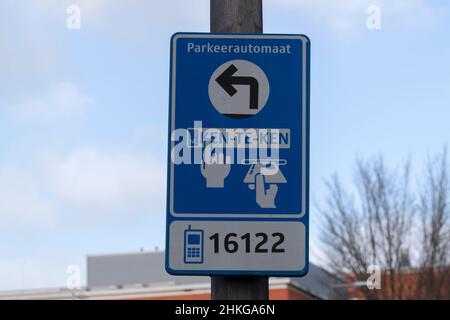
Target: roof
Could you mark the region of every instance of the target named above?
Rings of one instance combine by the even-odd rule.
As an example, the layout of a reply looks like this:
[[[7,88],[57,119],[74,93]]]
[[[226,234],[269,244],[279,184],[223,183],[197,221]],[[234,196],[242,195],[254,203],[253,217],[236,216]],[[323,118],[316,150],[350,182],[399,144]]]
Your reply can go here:
[[[131,285],[148,284],[186,285],[189,284],[210,284],[210,278],[201,276],[178,276],[170,275],[165,271],[164,264],[164,251],[156,251],[154,252],[142,252],[122,254],[88,256],[87,261],[87,284],[88,288],[104,287],[114,286],[119,287],[126,287]],[[306,276],[299,278],[286,278],[290,284],[300,290],[320,299],[343,299],[347,298],[347,291],[345,287],[346,282],[318,266],[314,264],[310,263],[309,271]]]
[[[159,250],[154,252],[144,252],[87,256],[87,287],[77,290],[71,290],[64,288],[43,289],[37,290],[13,291],[0,293],[0,299],[115,299],[144,298],[176,295],[189,293],[193,294],[210,293],[210,277],[200,276],[174,276],[167,273],[164,267],[164,252]],[[313,298],[324,299],[348,299],[346,282],[314,264],[310,263],[308,274],[301,278],[289,278],[271,277],[269,282],[270,288],[291,286],[297,290],[304,293]]]
[[[310,262],[309,271],[306,276],[299,278],[290,278],[290,283],[299,289],[319,298],[328,300],[333,299],[347,299],[348,296],[347,291],[347,283],[343,280],[336,276],[330,273],[324,269]]]
[[[124,287],[136,285],[162,284],[171,285],[176,285],[206,283],[210,282],[210,277],[188,276],[172,276],[165,271],[164,260],[164,251],[155,251],[151,252],[141,252],[120,254],[96,255],[87,257],[87,287],[90,288],[114,286],[119,287]]]

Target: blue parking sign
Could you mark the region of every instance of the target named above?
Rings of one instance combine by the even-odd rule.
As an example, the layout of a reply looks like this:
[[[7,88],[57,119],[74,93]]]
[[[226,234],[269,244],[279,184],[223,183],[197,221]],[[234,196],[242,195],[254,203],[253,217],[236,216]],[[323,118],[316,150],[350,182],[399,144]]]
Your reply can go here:
[[[309,226],[308,205],[309,169],[309,84],[310,40],[304,35],[177,33],[171,39],[171,54],[167,199],[166,268],[170,274],[209,275],[239,274],[301,276],[307,273],[308,266],[308,230]]]

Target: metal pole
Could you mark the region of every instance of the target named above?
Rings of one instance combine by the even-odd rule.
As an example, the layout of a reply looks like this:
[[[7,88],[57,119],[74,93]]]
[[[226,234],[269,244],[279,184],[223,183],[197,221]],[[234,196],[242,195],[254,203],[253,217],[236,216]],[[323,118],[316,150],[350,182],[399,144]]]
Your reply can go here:
[[[263,29],[262,10],[262,0],[210,0],[210,32],[235,33],[262,33]],[[269,291],[268,288],[268,277],[260,276],[211,276],[211,298],[214,300],[267,300]]]

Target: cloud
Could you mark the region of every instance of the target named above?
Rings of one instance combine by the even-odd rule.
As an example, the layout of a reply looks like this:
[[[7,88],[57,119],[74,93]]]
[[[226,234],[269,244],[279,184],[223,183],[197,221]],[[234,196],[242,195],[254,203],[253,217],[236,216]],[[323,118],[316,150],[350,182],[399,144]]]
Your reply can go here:
[[[49,12],[41,5],[42,1],[31,1],[23,0],[19,6],[15,0],[5,0],[0,2],[0,87],[2,87],[2,97],[9,96],[14,96],[25,91],[29,88],[38,88],[42,82],[46,81],[53,76],[61,73],[62,60],[65,56],[61,54],[61,39],[57,39],[58,31],[57,25],[53,24],[53,20]]]
[[[30,168],[25,168],[0,166],[0,213],[1,227],[16,231],[37,228],[59,227],[68,223],[68,219],[74,223],[84,223],[86,217],[93,218],[101,218],[106,215],[116,218],[115,222],[143,215],[156,214],[163,215],[165,203],[165,179],[166,171],[164,162],[156,160],[152,155],[121,151],[104,151],[93,148],[82,148],[73,150],[64,154],[48,154],[35,160],[35,165]]]
[[[86,148],[73,151],[62,157],[52,157],[47,159],[47,171],[50,190],[67,206],[86,209],[98,212],[114,212],[121,211],[124,215],[124,209],[142,206],[146,207],[151,206],[162,209],[164,205],[165,183],[165,172],[164,164],[155,160],[149,155],[141,155],[102,151],[90,148]]]
[[[4,259],[0,258],[0,291],[37,289],[42,288],[65,288],[68,276],[67,269],[70,264],[78,264],[83,274],[84,272],[84,261],[78,258],[68,263],[64,261],[58,261],[51,259],[26,258]],[[82,273],[82,286],[84,284],[84,278]]]
[[[44,198],[35,180],[27,173],[12,167],[0,167],[0,215],[1,225],[9,228],[13,225],[18,225],[24,227],[33,227],[39,225],[52,223],[54,215],[53,209]]]
[[[84,255],[90,250],[112,250],[125,247],[130,243],[146,241],[155,237],[142,230],[146,229],[161,237],[165,202],[165,163],[154,159],[152,154],[135,152],[127,150],[103,150],[99,148],[79,148],[63,152],[54,152],[30,158],[34,164],[27,167],[0,165],[0,240],[5,249],[0,257],[0,290],[6,290],[47,287],[63,287],[67,278],[66,269],[68,265],[79,263],[83,266]],[[100,232],[104,237],[115,237],[119,230],[129,237],[121,240],[114,239],[108,247],[99,237]],[[79,230],[83,230],[84,239],[79,238]],[[129,234],[137,231],[142,235]]]
[[[54,121],[64,119],[73,119],[74,116],[80,115],[81,111],[86,108],[94,105],[94,100],[90,97],[81,93],[77,86],[75,84],[68,82],[61,82],[50,87],[48,91],[34,97],[30,96],[25,98],[15,107],[11,107],[10,110],[15,117],[22,120]]]
[[[280,25],[291,24],[296,28],[305,26],[314,32],[321,30],[329,32],[334,36],[338,38],[355,36],[366,30],[366,21],[369,16],[366,11],[369,6],[376,5],[381,8],[382,29],[393,30],[409,30],[413,28],[423,28],[434,25],[438,17],[440,17],[440,11],[433,6],[427,1],[423,0],[338,0],[328,1],[306,0],[278,0],[276,1],[265,1],[265,14],[270,19],[274,19],[273,23],[279,23],[279,16],[286,16]]]
[[[164,1],[130,0],[126,1],[120,0],[46,0],[41,3],[53,17],[59,13],[63,12],[64,14],[67,7],[74,4],[80,6],[81,20],[81,30],[92,30],[104,32],[108,35],[112,37],[128,43],[138,41],[142,46],[147,41],[143,41],[141,36],[158,35],[169,30],[179,31],[186,28],[194,28],[189,31],[197,30],[203,26],[209,29],[209,1],[201,0],[178,0]],[[152,42],[149,38],[148,42]]]
[[[418,28],[426,28],[434,25],[437,20],[440,16],[440,12],[437,8],[430,5],[429,1],[423,0],[406,0],[388,1],[382,1],[381,7],[385,17],[387,27],[391,29],[399,29],[406,30]]]

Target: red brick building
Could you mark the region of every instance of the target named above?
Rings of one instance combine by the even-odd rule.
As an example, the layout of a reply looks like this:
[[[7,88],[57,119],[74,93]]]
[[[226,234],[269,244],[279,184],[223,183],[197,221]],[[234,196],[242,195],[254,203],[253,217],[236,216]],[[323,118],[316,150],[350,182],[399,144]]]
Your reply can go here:
[[[403,299],[450,299],[450,269],[448,267],[440,270],[430,271],[432,270],[423,270],[415,268],[406,268],[399,274],[395,274],[391,275],[387,273],[382,273],[380,277],[380,289],[369,290],[366,286],[349,286],[349,298],[354,299],[386,299],[390,300]],[[348,277],[349,284],[358,282],[357,277]],[[429,280],[432,284],[428,283]]]

